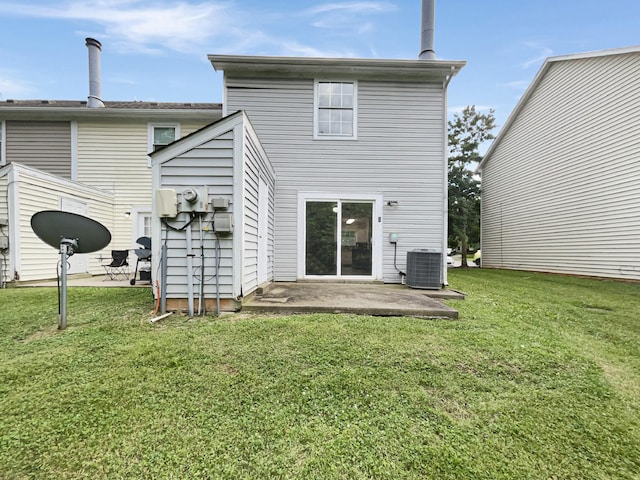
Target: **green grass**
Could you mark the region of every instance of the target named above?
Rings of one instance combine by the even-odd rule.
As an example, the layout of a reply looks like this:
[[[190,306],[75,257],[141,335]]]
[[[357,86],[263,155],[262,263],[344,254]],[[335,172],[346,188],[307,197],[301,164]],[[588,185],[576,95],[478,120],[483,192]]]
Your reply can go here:
[[[640,285],[484,269],[450,270],[450,287],[467,292],[467,300],[448,303],[461,311],[459,321],[337,315],[277,316],[242,315],[189,319],[176,315],[153,325],[148,322],[154,304],[147,289],[69,289],[68,330],[57,331],[57,302],[54,288],[0,290],[0,478],[112,479],[159,478],[264,478],[605,479],[638,479],[640,468]]]

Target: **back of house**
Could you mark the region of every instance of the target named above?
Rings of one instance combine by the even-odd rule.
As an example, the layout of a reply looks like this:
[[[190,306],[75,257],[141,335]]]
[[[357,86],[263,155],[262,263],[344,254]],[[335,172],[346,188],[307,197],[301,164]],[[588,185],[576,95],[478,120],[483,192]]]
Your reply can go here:
[[[401,283],[407,252],[417,249],[428,250],[439,255],[438,285],[446,284],[446,244],[447,206],[446,91],[448,83],[465,63],[451,61],[266,57],[210,55],[214,68],[224,71],[224,114],[242,110],[246,112],[276,172],[274,281],[317,280],[359,280]]]

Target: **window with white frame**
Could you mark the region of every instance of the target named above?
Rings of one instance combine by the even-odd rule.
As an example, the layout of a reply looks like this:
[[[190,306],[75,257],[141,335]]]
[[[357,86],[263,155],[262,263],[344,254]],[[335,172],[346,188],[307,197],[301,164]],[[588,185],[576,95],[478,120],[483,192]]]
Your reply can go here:
[[[357,82],[315,81],[315,129],[314,136],[319,139],[324,137],[354,139],[357,131]]]
[[[149,137],[148,142],[149,151],[155,151],[160,148],[171,143],[180,137],[179,124],[149,124]]]

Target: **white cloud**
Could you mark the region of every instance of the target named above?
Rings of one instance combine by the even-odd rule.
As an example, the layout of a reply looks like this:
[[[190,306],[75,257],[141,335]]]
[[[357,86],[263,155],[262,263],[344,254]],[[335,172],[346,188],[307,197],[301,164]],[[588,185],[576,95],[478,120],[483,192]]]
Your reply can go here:
[[[337,12],[341,12],[353,14],[381,13],[396,10],[397,7],[393,4],[388,2],[348,2],[346,3],[330,3],[319,5],[308,10],[308,13],[313,14],[317,14]]]
[[[359,55],[344,46],[352,42],[334,42],[329,48],[322,48],[319,43],[303,43],[292,35],[303,19],[319,29],[332,29],[332,34],[327,39],[335,39],[339,36],[357,37],[360,41],[376,32],[376,24],[362,17],[381,14],[398,9],[394,4],[382,1],[364,1],[325,3],[306,10],[293,10],[276,16],[257,9],[242,10],[242,2],[227,0],[167,0],[162,2],[147,0],[55,0],[44,5],[0,1],[0,9],[5,17],[18,16],[77,22],[82,24],[80,35],[93,37],[108,45],[111,50],[129,54],[162,55],[168,50],[184,53],[201,55],[205,53],[222,52],[240,54],[279,54],[303,56],[350,57]],[[266,34],[264,28],[274,21],[279,21],[277,34]],[[374,46],[366,46],[371,51]]]
[[[553,50],[547,47],[542,46],[535,42],[525,42],[525,46],[532,50],[535,50],[536,52],[534,56],[523,62],[520,65],[522,68],[527,69],[534,65],[542,63],[545,59],[553,55]]]
[[[528,80],[517,80],[519,81],[514,81],[503,83],[498,84],[498,86],[502,87],[515,88],[513,89],[525,90],[531,82]]]
[[[0,100],[3,100],[17,98],[24,98],[29,96],[36,90],[34,85],[30,82],[25,81],[21,79],[15,78],[11,72],[4,71],[0,70]]]
[[[95,0],[64,2],[42,6],[7,3],[0,3],[0,8],[5,16],[10,15],[66,20],[76,20],[90,23],[83,26],[88,30],[92,24],[102,27],[101,38],[108,38],[122,49],[151,54],[159,53],[164,48],[182,52],[202,51],[202,45],[214,37],[219,37],[229,34],[235,17],[228,4],[221,2],[209,2],[191,3],[184,1],[160,4],[156,2],[144,2],[136,0]]]

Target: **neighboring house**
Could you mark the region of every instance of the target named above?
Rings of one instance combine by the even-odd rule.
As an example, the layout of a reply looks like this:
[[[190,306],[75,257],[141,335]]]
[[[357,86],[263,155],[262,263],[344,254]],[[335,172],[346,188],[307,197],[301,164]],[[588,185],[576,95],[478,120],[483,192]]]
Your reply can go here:
[[[481,233],[482,265],[486,267],[551,272],[578,275],[640,280],[640,46],[548,58],[489,149],[479,167],[482,173],[482,202]]]
[[[154,188],[175,192],[175,201],[156,197],[154,213],[165,216],[165,222],[156,221],[153,238],[155,243],[168,242],[168,271],[163,279],[170,308],[197,294],[186,292],[184,285],[198,285],[199,268],[193,265],[193,257],[199,255],[201,222],[207,223],[212,211],[191,214],[192,207],[184,202],[193,195],[184,187],[201,187],[207,204],[220,194],[228,200],[235,225],[223,248],[219,279],[221,294],[233,303],[266,281],[303,281],[308,280],[401,282],[408,252],[419,248],[439,252],[438,287],[446,283],[447,167],[447,85],[466,62],[437,60],[401,60],[267,57],[213,55],[209,57],[215,69],[224,71],[224,114],[230,116],[152,154]],[[211,142],[226,141],[225,169],[211,170],[220,153]],[[259,152],[261,168],[257,169],[246,154]],[[178,204],[177,212],[161,212],[158,205]],[[260,266],[260,251],[269,252],[265,264]],[[174,229],[192,221],[178,237]],[[194,177],[199,170],[204,172],[201,178]]]
[[[112,233],[112,241],[103,252],[73,256],[71,273],[105,273],[101,266],[109,262],[111,249],[134,249],[137,237],[151,235],[151,171],[148,153],[183,136],[221,117],[221,105],[210,103],[103,102],[103,107],[90,108],[85,101],[32,101],[8,100],[0,103],[0,220],[0,248],[2,282],[27,281],[55,278],[56,252],[37,238],[30,227],[30,217],[39,210],[63,210],[83,214],[103,223]]]

